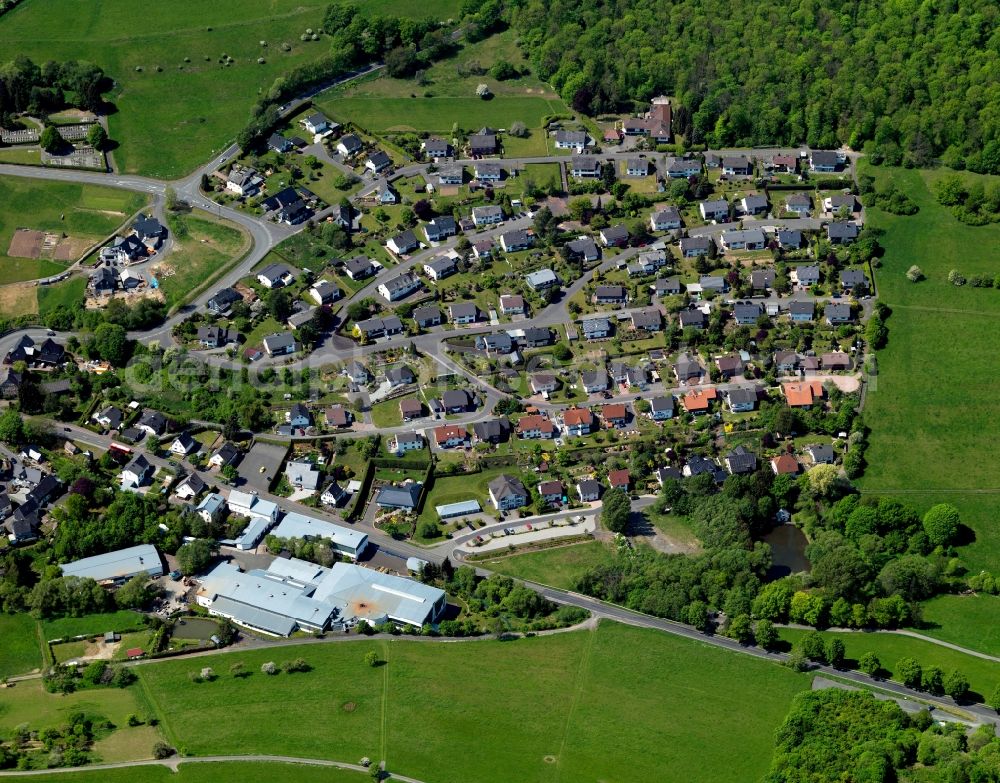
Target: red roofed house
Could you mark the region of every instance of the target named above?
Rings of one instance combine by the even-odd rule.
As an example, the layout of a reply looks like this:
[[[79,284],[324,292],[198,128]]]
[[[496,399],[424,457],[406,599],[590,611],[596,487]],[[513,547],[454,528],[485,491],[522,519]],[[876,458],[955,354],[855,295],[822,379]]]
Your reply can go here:
[[[816,401],[824,399],[824,391],[823,384],[819,381],[808,381],[799,383],[786,383],[782,385],[782,390],[787,402],[790,407],[810,408]]]
[[[609,472],[608,477],[609,486],[613,489],[617,488],[628,491],[630,484],[630,475],[628,470],[622,469],[620,470],[613,470]]]
[[[627,424],[628,414],[626,406],[620,403],[611,403],[603,406],[601,414],[606,426],[617,428],[624,428]]]
[[[689,392],[681,398],[682,403],[686,411],[690,413],[698,414],[707,412],[711,401],[717,400],[717,393],[714,387],[700,389],[696,389]]]
[[[569,435],[580,436],[585,435],[590,433],[593,425],[593,414],[589,409],[575,408],[570,408],[563,413],[563,421]]]
[[[771,459],[771,465],[772,469],[776,475],[794,475],[798,474],[800,467],[795,457],[790,454],[786,453]]]
[[[551,439],[555,431],[555,427],[551,420],[544,416],[540,415],[527,415],[518,420],[516,429],[518,436],[525,439]]]
[[[435,441],[439,448],[449,448],[464,445],[468,438],[468,431],[463,427],[452,425],[443,425],[435,428],[434,433]]]

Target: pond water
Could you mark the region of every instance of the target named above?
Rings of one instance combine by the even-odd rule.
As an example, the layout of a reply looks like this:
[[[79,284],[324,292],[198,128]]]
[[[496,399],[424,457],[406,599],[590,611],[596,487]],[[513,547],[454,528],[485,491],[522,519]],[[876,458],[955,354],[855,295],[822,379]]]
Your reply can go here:
[[[172,635],[177,638],[207,640],[213,635],[218,633],[219,627],[217,623],[209,619],[197,618],[181,618],[176,623]]]
[[[783,524],[775,527],[763,540],[771,546],[773,564],[768,573],[768,578],[775,579],[794,573],[810,570],[810,564],[804,553],[808,542],[802,531],[793,524]]]

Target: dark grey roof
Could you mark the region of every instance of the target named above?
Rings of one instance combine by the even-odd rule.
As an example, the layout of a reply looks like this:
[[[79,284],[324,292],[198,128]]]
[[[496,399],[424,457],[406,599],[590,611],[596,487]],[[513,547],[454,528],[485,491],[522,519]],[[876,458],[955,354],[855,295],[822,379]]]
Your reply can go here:
[[[757,391],[755,387],[749,386],[739,386],[728,391],[727,395],[731,404],[734,405],[756,404],[757,398]]]
[[[757,458],[755,454],[743,446],[739,446],[726,456],[726,461],[731,472],[735,474],[753,472],[757,466]]]

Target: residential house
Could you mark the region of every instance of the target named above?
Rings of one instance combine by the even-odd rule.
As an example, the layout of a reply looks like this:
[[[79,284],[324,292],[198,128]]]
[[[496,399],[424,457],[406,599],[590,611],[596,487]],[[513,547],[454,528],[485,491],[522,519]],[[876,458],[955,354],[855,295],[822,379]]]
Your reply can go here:
[[[571,176],[578,178],[600,178],[602,166],[600,160],[595,156],[585,156],[574,156],[571,160],[569,168]]]
[[[629,233],[626,227],[622,223],[608,228],[601,229],[599,234],[602,244],[606,247],[624,247],[628,244],[629,238]]]
[[[423,406],[420,400],[416,398],[408,397],[410,398],[404,398],[399,401],[399,407],[402,419],[405,423],[423,416]]]
[[[263,338],[263,347],[268,356],[274,356],[290,354],[299,349],[293,335],[287,332],[271,334]]]
[[[630,157],[626,159],[624,166],[626,176],[631,177],[645,177],[649,175],[650,167],[650,163],[646,158],[640,157]]]
[[[593,479],[585,479],[578,482],[576,487],[579,498],[581,502],[597,502],[600,498],[601,490],[601,486],[599,482]]]
[[[354,329],[355,335],[366,340],[377,339],[381,337],[387,337],[399,334],[403,331],[403,325],[400,319],[396,315],[391,315],[384,318],[372,318],[355,324]]]
[[[501,313],[505,315],[523,315],[526,311],[524,298],[520,295],[508,294],[504,294],[499,297],[499,305]]]
[[[833,464],[835,461],[835,453],[832,447],[828,444],[813,444],[805,447],[804,452],[808,454],[814,464]]]
[[[438,281],[458,272],[456,259],[445,256],[437,256],[423,265],[424,272],[434,281]]]
[[[363,385],[368,383],[372,377],[368,370],[364,365],[357,361],[353,361],[345,368],[345,374],[352,383],[358,385]]]
[[[868,287],[868,281],[863,271],[858,269],[847,269],[840,272],[840,281],[841,289],[847,292],[867,291]]]
[[[286,414],[286,422],[294,428],[305,428],[312,425],[312,416],[308,408],[301,403],[295,403]]]
[[[234,166],[227,177],[226,182],[226,190],[239,196],[244,197],[252,197],[258,193],[265,181],[254,168],[238,168]]]
[[[468,431],[463,427],[455,425],[442,425],[434,428],[434,436],[436,445],[440,448],[450,448],[464,446],[468,438]]]
[[[6,376],[0,385],[0,396],[5,399],[14,399],[18,397],[21,385],[23,383],[24,373],[19,373],[13,370],[8,370]]]
[[[102,266],[96,269],[94,273],[90,276],[88,283],[89,288],[95,296],[107,296],[113,294],[117,288],[118,280],[114,272],[110,267]]]
[[[419,247],[419,242],[412,230],[408,229],[398,235],[391,238],[386,242],[386,247],[393,253],[398,256],[411,252]]]
[[[257,280],[263,286],[269,289],[274,289],[286,286],[293,282],[294,278],[289,267],[283,264],[269,264],[257,274]]]
[[[820,358],[821,366],[823,370],[830,371],[845,371],[851,369],[852,364],[850,355],[846,353],[837,351],[839,352],[824,353]]]
[[[608,478],[608,484],[611,489],[620,489],[626,492],[629,490],[631,483],[629,470],[624,469],[609,471]]]
[[[727,406],[732,413],[737,413],[753,411],[756,406],[758,398],[758,393],[756,387],[750,386],[740,386],[729,390],[726,394],[726,402]]]
[[[285,473],[285,477],[290,485],[296,490],[313,491],[319,488],[321,477],[321,473],[315,467],[312,462],[304,461],[289,461],[286,466]]]
[[[773,471],[776,475],[794,475],[799,474],[800,466],[795,457],[788,453],[784,453],[771,459],[770,464]]]
[[[243,301],[242,297],[234,288],[224,288],[219,291],[207,302],[206,306],[208,310],[219,315],[226,315],[230,312],[233,305],[237,302]]]
[[[683,237],[679,242],[679,246],[682,256],[686,258],[693,258],[701,256],[708,255],[712,252],[713,244],[712,238],[708,236]]]
[[[233,443],[226,441],[211,455],[208,461],[209,466],[219,469],[228,465],[234,465],[239,456],[239,451]]]
[[[518,421],[516,425],[516,431],[519,437],[523,439],[552,439],[555,435],[556,429],[554,423],[545,416],[534,414],[530,414],[522,417]]]
[[[197,450],[199,445],[194,439],[189,432],[185,431],[179,434],[170,445],[169,450],[171,453],[179,456],[185,456]]]
[[[525,277],[526,282],[533,290],[538,291],[549,289],[560,284],[560,280],[554,271],[548,268],[544,268],[527,274]]]
[[[627,405],[620,403],[612,403],[602,406],[601,417],[605,426],[610,428],[621,429],[627,426],[629,415]]]
[[[507,441],[510,435],[511,427],[509,420],[504,417],[500,417],[477,422],[473,424],[473,432],[477,442],[496,444]]]
[[[146,246],[148,250],[153,251],[159,248],[167,233],[166,229],[155,217],[144,215],[138,218],[133,225],[133,231],[136,237]]]
[[[811,150],[809,158],[810,169],[815,172],[824,173],[829,173],[836,172],[842,163],[840,155],[836,151],[826,150]]]
[[[412,316],[418,327],[425,328],[436,326],[442,324],[443,320],[442,312],[437,306],[431,305],[424,305],[413,309]]]
[[[733,316],[738,325],[754,326],[764,311],[762,306],[759,302],[747,301],[736,301],[733,306]]]
[[[673,206],[668,206],[660,210],[653,212],[650,219],[650,224],[652,232],[660,232],[680,229],[682,225],[682,218],[677,208]]]
[[[182,500],[190,500],[196,497],[205,491],[206,487],[205,483],[197,473],[191,473],[178,484],[174,490],[174,494]]]
[[[715,359],[715,363],[722,377],[726,379],[730,379],[743,374],[745,367],[743,362],[738,355],[727,355]]]
[[[548,481],[540,482],[537,487],[537,491],[539,496],[544,503],[550,506],[556,506],[561,505],[564,497],[564,487],[561,481],[550,480]]]
[[[589,409],[573,407],[566,410],[562,416],[563,424],[569,436],[581,436],[589,434],[592,429],[594,421],[593,413]]]
[[[804,238],[801,230],[779,229],[776,235],[776,239],[779,246],[782,250],[796,250],[801,248],[804,243]]]
[[[334,480],[324,489],[320,496],[320,501],[325,505],[337,507],[350,495]]]
[[[691,390],[681,398],[681,402],[686,412],[696,415],[707,413],[710,409],[712,402],[718,399],[717,390],[713,387]]]
[[[766,214],[769,207],[769,203],[766,195],[753,193],[742,198],[739,203],[740,212],[744,215],[757,215]]]
[[[674,467],[667,466],[667,467],[658,468],[654,474],[660,486],[663,487],[667,481],[679,481],[683,479],[683,473]]]
[[[775,154],[766,165],[773,171],[787,173],[794,173],[797,171],[798,159],[795,155]]]
[[[324,279],[317,282],[310,288],[309,293],[318,306],[332,303],[338,300],[342,295],[340,288],[329,280]]]
[[[590,140],[588,134],[584,131],[577,131],[557,130],[554,135],[555,149],[572,149],[581,150],[587,146]]]
[[[363,144],[360,138],[354,134],[346,134],[339,139],[336,148],[337,152],[345,158],[355,155],[363,149]]]
[[[774,364],[775,370],[779,373],[788,373],[796,371],[799,365],[799,355],[794,351],[788,350],[786,351],[779,351],[774,354]]]
[[[473,157],[482,156],[496,155],[498,147],[497,142],[497,137],[495,133],[479,133],[470,136],[469,141],[470,151]]]
[[[315,135],[320,135],[332,130],[337,127],[335,123],[331,124],[331,121],[321,113],[316,112],[301,120],[301,124],[308,133]]]
[[[475,302],[457,302],[449,305],[449,319],[452,323],[461,325],[474,323],[479,319],[479,309]]]
[[[411,451],[421,450],[424,446],[423,438],[419,433],[413,432],[408,432],[404,433],[397,433],[390,442],[390,450],[398,454],[404,454]]]
[[[92,419],[106,429],[111,430],[117,430],[121,425],[123,418],[122,410],[114,406],[109,406],[96,413]]]
[[[456,390],[446,390],[441,396],[441,401],[445,409],[446,413],[459,413],[464,412],[469,409],[471,402],[468,392],[462,389]]]
[[[419,290],[422,286],[420,279],[415,275],[409,272],[407,272],[387,280],[379,285],[377,290],[381,296],[391,302],[400,300]]]
[[[626,304],[627,296],[625,288],[619,285],[600,285],[596,287],[593,297],[594,303],[605,305],[609,304],[620,305]]]
[[[443,158],[448,158],[452,156],[452,148],[450,143],[444,139],[436,138],[431,138],[424,140],[421,144],[421,149],[427,159],[437,160]]]
[[[505,356],[510,354],[514,348],[514,343],[510,335],[505,332],[498,332],[477,337],[476,348],[483,350],[488,354]]]
[[[478,240],[472,243],[473,255],[478,259],[483,259],[492,257],[495,251],[496,244],[491,239],[487,238]]]
[[[667,165],[666,172],[668,177],[672,179],[686,179],[699,176],[701,172],[702,166],[701,162],[694,158],[675,158]]]
[[[474,226],[479,227],[498,224],[503,222],[505,218],[502,207],[497,205],[475,206],[471,212]]]
[[[820,280],[820,269],[818,265],[801,265],[794,268],[792,274],[794,280],[797,286],[800,290],[804,290],[818,284]]]
[[[680,312],[678,318],[681,329],[691,328],[701,330],[707,327],[708,323],[708,317],[702,310],[695,308],[690,308]]]
[[[344,262],[344,271],[351,280],[356,281],[368,278],[374,275],[376,270],[374,265],[369,257],[363,256],[356,256]]]
[[[804,193],[794,193],[785,198],[785,204],[786,210],[801,217],[808,217],[812,208],[812,202],[810,197]]]
[[[584,389],[587,394],[592,394],[608,390],[608,376],[606,370],[601,369],[590,371],[581,371],[581,383]]]
[[[560,386],[559,381],[556,375],[545,373],[535,373],[530,376],[530,386],[533,394],[553,393]]]
[[[485,161],[477,161],[473,167],[474,178],[479,182],[484,183],[497,183],[502,181],[504,172],[501,164],[495,162]]]
[[[415,384],[416,377],[412,370],[406,365],[399,365],[388,369],[385,374],[386,380],[389,384],[393,388],[405,385]]]
[[[377,203],[381,205],[397,205],[400,201],[400,197],[392,185],[386,180],[380,180],[376,186],[374,193],[374,198]]]
[[[525,348],[534,348],[543,347],[551,344],[552,340],[552,331],[547,327],[529,327],[523,330],[523,334],[517,338],[520,345]]]
[[[755,251],[765,249],[767,243],[766,238],[762,230],[758,229],[748,229],[746,230],[736,230],[723,232],[721,236],[721,242],[724,249],[731,251]]]
[[[721,161],[721,165],[722,173],[727,176],[750,176],[753,172],[753,165],[751,160],[744,156],[724,156]]]
[[[766,268],[764,269],[756,269],[751,272],[750,277],[750,282],[751,288],[755,291],[772,291],[776,275],[774,268]]]
[[[124,468],[121,475],[123,485],[129,487],[136,488],[141,486],[152,476],[154,472],[153,468],[144,455],[140,453],[133,458]]]
[[[149,435],[160,436],[164,434],[167,430],[167,421],[165,416],[160,412],[150,409],[145,409],[137,423],[136,427]]]
[[[502,474],[489,482],[488,487],[490,498],[496,509],[502,511],[508,511],[528,505],[530,495],[518,478],[506,474]]]
[[[530,233],[522,228],[502,233],[500,237],[500,244],[503,251],[508,253],[515,252],[527,249],[531,247],[533,243],[533,237]]]
[[[810,409],[814,403],[823,401],[825,393],[823,385],[820,381],[803,381],[805,382],[787,383],[782,384],[782,391],[789,407]]]
[[[838,194],[834,194],[824,199],[823,204],[824,210],[829,213],[835,215],[844,210],[851,214],[858,212],[858,203],[856,198],[853,194],[847,193],[842,193]]]
[[[28,366],[54,367],[63,363],[66,357],[65,347],[49,338],[37,345],[29,335],[23,335],[6,355],[3,362],[8,365],[23,360]]]
[[[222,517],[226,509],[226,502],[224,497],[217,493],[211,493],[204,497],[195,510],[198,516],[207,524],[211,524]]]
[[[656,421],[664,421],[672,418],[674,414],[674,400],[673,395],[669,395],[656,396],[650,400],[650,417]]]
[[[427,223],[424,227],[424,232],[426,237],[429,242],[439,242],[453,236],[457,233],[457,225],[453,217],[449,216],[438,216]]]
[[[827,323],[831,325],[838,325],[852,322],[853,320],[851,305],[845,302],[829,302],[824,309],[824,316]]]
[[[268,149],[280,154],[285,154],[292,151],[295,148],[290,139],[277,133],[273,133],[268,137],[267,145]]]
[[[632,328],[637,331],[656,332],[662,330],[662,316],[659,310],[652,308],[633,311],[631,315],[631,320]]]
[[[592,262],[598,260],[600,256],[600,252],[596,244],[592,238],[584,236],[568,242],[565,246],[572,258],[581,260],[585,262]]]
[[[693,477],[705,474],[710,475],[716,483],[722,483],[726,477],[725,471],[714,461],[702,455],[692,455],[682,468],[682,472],[685,477]]]
[[[439,185],[448,186],[462,185],[464,181],[464,170],[463,166],[459,164],[443,166],[438,169],[438,177]]]
[[[610,322],[607,318],[599,317],[594,318],[589,318],[582,321],[582,328],[585,340],[590,340],[603,339],[609,337],[612,331],[612,327]]]
[[[375,502],[380,508],[399,509],[410,511],[414,510],[419,503],[422,487],[421,483],[409,481],[397,486],[383,486],[376,495]]]
[[[858,238],[859,232],[858,226],[854,223],[842,221],[834,221],[827,226],[828,240],[833,244],[849,244]]]
[[[788,305],[790,318],[794,322],[805,322],[812,321],[814,317],[815,307],[815,302],[811,300],[792,300]]]
[[[679,276],[673,276],[668,278],[655,280],[651,285],[654,294],[659,297],[671,295],[677,295],[681,293],[682,289]]]
[[[730,474],[736,475],[753,473],[757,468],[757,458],[755,454],[744,446],[740,445],[724,457],[724,463],[726,468]]]
[[[699,203],[699,212],[702,218],[707,221],[727,221],[729,217],[730,205],[725,199],[717,199],[703,201]]]

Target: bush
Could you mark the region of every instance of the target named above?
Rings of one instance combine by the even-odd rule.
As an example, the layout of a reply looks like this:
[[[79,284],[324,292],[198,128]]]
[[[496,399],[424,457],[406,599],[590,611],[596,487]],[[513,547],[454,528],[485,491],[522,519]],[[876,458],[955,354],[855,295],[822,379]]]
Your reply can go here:
[[[267,662],[261,665],[261,672],[267,675],[275,675],[278,673],[278,669],[273,661]]]
[[[302,658],[297,658],[291,661],[287,661],[282,664],[282,669],[287,673],[297,673],[310,671],[312,667]]]
[[[175,754],[175,749],[160,740],[153,745],[153,758],[160,760],[168,758]]]
[[[924,275],[920,267],[916,265],[912,265],[907,271],[906,275],[908,280],[912,282],[917,282],[924,279]]]
[[[365,654],[364,659],[365,663],[371,667],[377,666],[379,662],[379,658],[375,651],[370,651]]]

